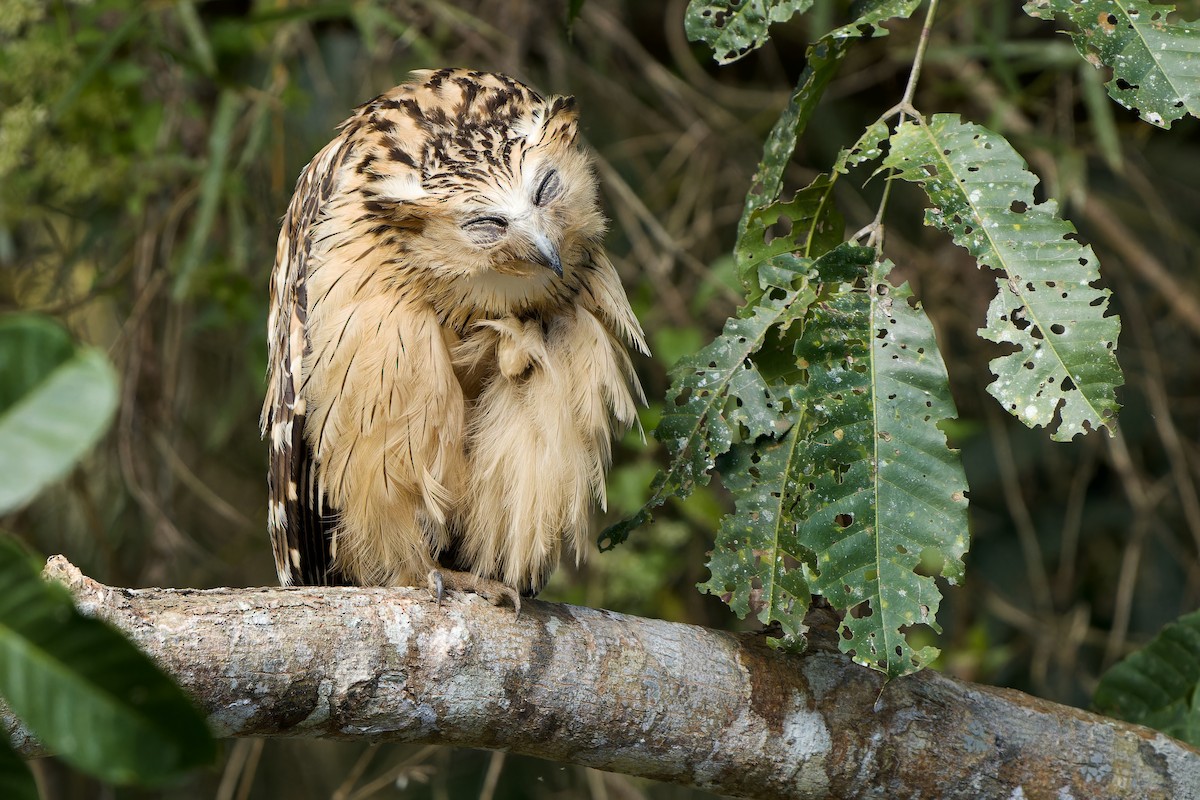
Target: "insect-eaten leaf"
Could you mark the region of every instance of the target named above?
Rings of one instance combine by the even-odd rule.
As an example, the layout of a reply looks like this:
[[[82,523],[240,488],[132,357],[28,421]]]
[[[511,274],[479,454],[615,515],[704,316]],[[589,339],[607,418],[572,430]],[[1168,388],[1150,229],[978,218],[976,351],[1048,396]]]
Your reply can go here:
[[[1075,47],[1090,64],[1111,68],[1113,77],[1105,85],[1111,98],[1123,107],[1136,110],[1142,119],[1158,127],[1169,128],[1173,122],[1187,114],[1200,117],[1200,26],[1193,22],[1167,20],[1175,11],[1175,5],[1151,3],[1144,0],[1087,0],[1032,0],[1023,7],[1030,16],[1049,19],[1057,15],[1067,17],[1076,29],[1071,34]]]
[[[847,38],[886,36],[888,31],[882,26],[883,22],[893,19],[907,19],[921,4],[922,0],[866,0],[852,4],[851,11],[856,15],[854,20],[826,34],[828,38],[842,39]]]
[[[843,241],[844,222],[833,201],[832,193],[833,183],[829,175],[817,176],[807,187],[800,189],[790,201],[774,203],[756,210],[749,216],[744,233],[739,238],[735,251],[740,278],[746,291],[748,307],[756,304],[764,288],[759,276],[759,267],[776,255],[791,254],[800,257],[815,258],[831,250]]]
[[[1100,278],[1097,259],[1091,248],[1080,243],[1072,226],[1059,217],[1054,201],[1035,204],[1032,191],[1038,181],[1005,138],[954,115],[936,115],[927,123],[916,121],[902,124],[895,133],[883,167],[895,169],[897,177],[922,185],[934,207],[926,212],[926,223],[944,229],[981,264],[1003,273],[980,336],[1013,349],[989,364],[997,379],[987,389],[1012,414],[1027,425],[1049,427],[1053,439],[1066,442],[1080,433],[1102,428],[1112,431],[1118,409],[1114,390],[1124,382],[1114,353],[1121,323],[1116,315],[1106,315],[1110,291],[1095,287]]]
[[[851,168],[867,162],[879,159],[883,154],[882,145],[891,135],[886,123],[882,120],[877,120],[869,126],[855,143],[849,147],[841,150],[834,162],[833,171],[844,175]]]
[[[723,599],[740,618],[751,613],[764,624],[778,623],[782,635],[776,643],[790,649],[802,649],[807,628],[803,622],[812,596],[802,566],[815,567],[815,555],[799,541],[801,495],[806,478],[801,471],[807,461],[797,452],[807,446],[802,425],[793,425],[782,439],[763,438],[757,441],[739,443],[721,460],[719,468],[725,483],[736,499],[736,512],[723,518],[709,563],[710,579],[698,588]]]
[[[907,284],[895,288],[887,278],[891,263],[874,263],[864,288],[845,284],[837,295],[815,307],[796,352],[809,366],[807,415],[811,423],[801,543],[816,555],[816,567],[809,585],[837,608],[848,609],[839,645],[859,662],[895,677],[919,670],[937,656],[936,648],[910,649],[904,630],[921,623],[941,632],[935,620],[941,596],[933,576],[939,574],[955,584],[961,577],[968,539],[966,480],[957,452],[949,448],[939,423],[957,416],[930,321],[919,307],[910,305],[911,292]],[[941,564],[932,574],[917,574],[919,565]]]
[[[738,60],[764,44],[770,36],[768,30],[771,23],[788,21],[794,14],[805,12],[812,4],[813,0],[691,0],[685,14],[685,31],[689,40],[706,42],[714,52],[714,58],[718,63],[725,64]]]
[[[941,596],[932,574],[917,574],[919,565],[940,564],[939,573],[954,583],[961,577],[967,541],[966,480],[956,452],[950,449],[937,423],[955,416],[944,366],[928,318],[910,302],[911,290],[888,283],[889,263],[876,264],[872,249],[843,245],[811,263],[810,280],[819,287],[795,338],[771,339],[774,347],[787,343],[798,380],[770,387],[778,398],[786,396],[790,426],[785,431],[735,443],[716,465],[736,502],[736,512],[723,520],[709,564],[711,576],[700,588],[724,599],[739,616],[753,614],[765,624],[775,623],[782,634],[774,643],[794,650],[803,645],[805,615],[812,592],[824,595],[837,608],[848,611],[840,645],[861,663],[895,677],[920,669],[936,656],[935,648],[910,649],[904,630],[920,623],[938,630],[935,618]],[[766,361],[770,348],[763,348],[755,358]]]
[[[651,488],[651,497],[636,515],[603,531],[598,540],[603,551],[623,542],[634,528],[652,520],[651,510],[662,504],[668,496],[687,497],[696,485],[705,485],[717,459],[735,443],[785,431],[789,424],[776,396],[751,358],[763,345],[773,328],[786,326],[804,314],[814,295],[802,271],[796,273],[797,287],[767,296],[748,316],[729,318],[722,334],[695,355],[682,358],[672,370],[673,379],[662,416],[654,434],[667,450],[670,465],[656,476]]]
[[[762,158],[754,175],[738,226],[738,237],[740,241],[754,212],[760,208],[777,200],[782,192],[784,172],[794,153],[798,141],[831,79],[836,73],[849,48],[846,40],[822,39],[809,47],[806,53],[805,67],[787,104],[764,143]]]

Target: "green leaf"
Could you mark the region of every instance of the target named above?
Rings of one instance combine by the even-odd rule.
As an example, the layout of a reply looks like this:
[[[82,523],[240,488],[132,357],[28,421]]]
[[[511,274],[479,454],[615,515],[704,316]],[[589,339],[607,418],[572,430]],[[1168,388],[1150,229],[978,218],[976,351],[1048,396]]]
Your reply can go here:
[[[3,366],[0,372],[0,414],[4,414],[18,402],[32,392],[75,354],[75,345],[67,331],[46,317],[30,314],[0,314],[0,362]]]
[[[1186,114],[1200,117],[1200,26],[1190,22],[1168,22],[1167,17],[1175,11],[1175,6],[1135,0],[1116,2],[1112,0],[1034,0],[1023,7],[1033,17],[1048,19],[1057,14],[1068,18],[1075,27],[1072,39],[1080,54],[1096,67],[1104,66],[1113,69],[1113,77],[1106,85],[1110,97],[1123,107],[1136,110],[1143,120],[1165,129]]]
[[[708,566],[712,577],[697,588],[722,598],[740,618],[753,611],[762,624],[779,623],[782,635],[778,643],[795,650],[802,646],[807,628],[803,622],[812,596],[801,565],[815,566],[815,554],[801,544],[798,534],[801,493],[807,480],[802,473],[806,460],[801,455],[807,448],[801,425],[795,424],[781,440],[738,443],[719,464],[725,485],[736,497],[736,512],[723,519]]]
[[[847,148],[840,150],[833,166],[833,171],[840,174],[846,174],[850,168],[878,159],[883,155],[882,143],[890,138],[890,132],[886,123],[881,119],[871,124],[854,144]]]
[[[0,688],[0,692],[12,710],[42,742],[73,765],[107,782],[162,784],[193,768],[214,762],[216,747],[203,720],[183,692],[126,638],[102,622],[76,612],[69,594],[60,586],[43,582],[28,554],[9,537],[0,537]]]
[[[809,463],[791,473],[809,476],[801,491],[805,504],[798,545],[815,554],[816,568],[808,584],[839,609],[864,608],[866,614],[846,614],[840,646],[857,660],[894,678],[920,669],[938,655],[934,647],[911,650],[902,629],[923,623],[940,632],[935,619],[941,596],[933,577],[916,574],[917,566],[941,563],[934,571],[954,583],[961,579],[968,537],[965,475],[956,451],[949,449],[938,423],[956,416],[944,365],[928,317],[908,302],[912,295],[907,283],[897,288],[887,281],[890,263],[874,264],[865,287],[844,283],[828,301],[815,304],[795,353],[809,371],[806,414],[811,424],[807,447],[798,451]]]
[[[782,192],[784,172],[794,153],[799,135],[803,133],[825,89],[837,70],[848,49],[847,43],[842,40],[822,40],[809,47],[806,53],[806,65],[787,104],[765,141],[762,159],[754,175],[738,228],[739,247],[751,218],[756,210],[777,200]]]
[[[717,458],[729,450],[734,441],[748,441],[785,431],[790,424],[751,357],[761,348],[773,328],[785,328],[804,313],[815,295],[800,273],[796,274],[799,288],[778,292],[779,298],[767,297],[747,318],[729,318],[722,334],[695,355],[683,358],[672,370],[673,378],[662,417],[653,435],[664,444],[670,460],[668,468],[657,475],[651,489],[651,497],[640,512],[632,518],[607,528],[599,537],[600,548],[605,551],[623,542],[633,529],[653,519],[650,510],[662,504],[668,496],[687,497],[697,485],[706,485]]]
[[[826,38],[856,38],[865,36],[874,37],[887,35],[887,31],[880,23],[892,19],[907,19],[921,4],[923,0],[867,0],[855,5],[852,10],[857,15],[853,21],[826,34]]]
[[[83,454],[87,452],[107,428],[117,404],[117,378],[103,353],[89,348],[75,349],[66,333],[48,319],[32,315],[13,315],[0,318],[0,397],[0,487],[0,513],[16,509],[34,497],[41,489],[65,475]]]
[[[28,766],[10,746],[7,742],[0,738],[0,796],[8,800],[38,800],[39,796],[36,782]]]
[[[685,14],[685,31],[689,40],[706,42],[714,52],[714,59],[722,65],[738,60],[763,45],[769,37],[768,29],[771,23],[787,21],[795,14],[805,12],[812,4],[812,0],[691,0]]]
[[[1102,713],[1154,728],[1191,744],[1200,746],[1200,610],[1183,616],[1167,626],[1146,646],[1112,667],[1101,679],[1094,698],[1094,706]]]
[[[831,250],[844,240],[844,221],[833,202],[832,192],[834,180],[823,174],[817,176],[808,187],[798,190],[792,200],[772,204],[755,210],[749,217],[743,233],[738,240],[735,251],[740,279],[746,291],[748,306],[756,303],[764,288],[759,277],[759,267],[777,255],[792,254],[807,258],[815,258]]]
[[[1100,277],[1095,254],[1076,240],[1073,226],[1059,218],[1054,201],[1034,204],[1033,189],[1038,181],[1004,137],[952,115],[936,115],[926,124],[911,122],[901,125],[891,139],[891,149],[884,162],[898,177],[922,185],[934,206],[926,212],[926,223],[946,229],[980,264],[1003,272],[981,336],[990,340],[1015,346],[1015,351],[992,360],[990,367],[997,378],[987,389],[1011,413],[1030,427],[1058,425],[1050,435],[1063,442],[1088,429],[1112,428],[1118,408],[1114,391],[1123,381],[1114,353],[1121,324],[1116,316],[1105,316],[1110,291],[1093,287]]]

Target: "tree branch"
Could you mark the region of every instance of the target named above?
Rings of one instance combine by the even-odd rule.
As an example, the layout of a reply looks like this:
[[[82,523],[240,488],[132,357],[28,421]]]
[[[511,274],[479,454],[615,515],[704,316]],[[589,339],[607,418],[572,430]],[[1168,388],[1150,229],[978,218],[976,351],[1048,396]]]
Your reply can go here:
[[[758,638],[567,605],[528,602],[519,618],[474,596],[452,596],[440,610],[424,590],[363,588],[125,589],[108,587],[87,578],[62,557],[54,557],[45,572],[70,587],[81,609],[117,625],[178,680],[206,712],[218,736],[295,736],[423,742],[511,751],[745,796],[792,798],[933,797],[1200,798],[1200,752],[1154,731],[1001,689],[959,682],[929,670],[884,686],[879,676],[838,653],[829,626],[817,627],[811,650],[799,657],[775,652]],[[25,755],[38,755],[38,745],[2,706],[0,720]]]

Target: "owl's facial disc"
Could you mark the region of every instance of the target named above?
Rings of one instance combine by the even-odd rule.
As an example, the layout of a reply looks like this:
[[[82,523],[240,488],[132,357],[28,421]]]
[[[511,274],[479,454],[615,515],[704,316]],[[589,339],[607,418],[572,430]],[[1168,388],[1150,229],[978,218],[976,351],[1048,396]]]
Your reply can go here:
[[[557,169],[550,168],[535,174],[534,180],[491,198],[492,202],[469,213],[460,224],[467,239],[481,249],[493,251],[495,268],[502,272],[511,272],[511,264],[533,264],[550,269],[559,277],[564,276],[560,252],[565,235],[560,212],[553,207],[566,188]]]

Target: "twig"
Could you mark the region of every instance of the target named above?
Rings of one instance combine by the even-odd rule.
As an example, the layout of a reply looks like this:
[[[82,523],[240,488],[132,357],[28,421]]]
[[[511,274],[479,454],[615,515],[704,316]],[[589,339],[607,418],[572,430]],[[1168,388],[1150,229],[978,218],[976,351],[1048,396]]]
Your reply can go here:
[[[939,0],[930,0],[903,96],[898,104],[881,116],[882,121],[898,114],[897,129],[910,116],[919,121],[921,117],[912,104],[923,63]],[[883,219],[888,203],[895,170],[890,168],[884,184],[883,192],[874,220],[851,237],[855,240],[866,237],[866,246],[875,248],[877,255],[882,253],[884,233]]]

